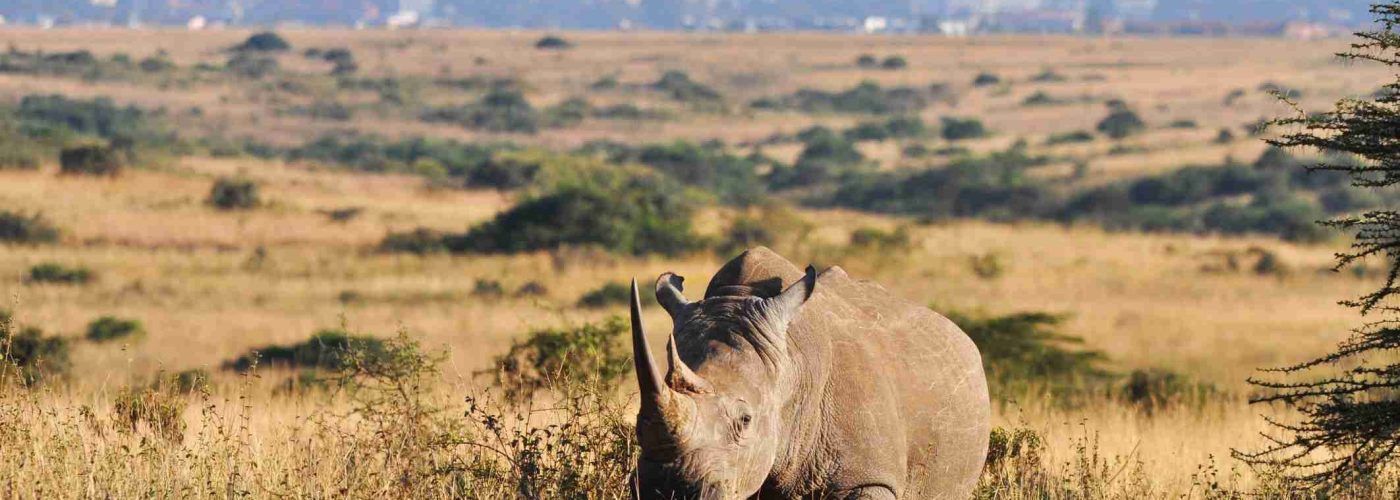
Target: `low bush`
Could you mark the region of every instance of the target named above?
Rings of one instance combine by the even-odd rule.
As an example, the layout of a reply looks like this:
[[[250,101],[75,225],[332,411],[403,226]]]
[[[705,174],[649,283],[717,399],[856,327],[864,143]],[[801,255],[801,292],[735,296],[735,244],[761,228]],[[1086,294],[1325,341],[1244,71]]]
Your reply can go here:
[[[30,214],[0,209],[0,243],[23,244],[36,244],[57,242],[60,232],[49,220],[38,213]]]
[[[987,72],[977,74],[973,81],[973,85],[976,87],[982,87],[998,85],[1002,82],[1001,78],[995,74]]]
[[[716,106],[722,104],[723,98],[722,94],[710,87],[695,81],[686,72],[673,70],[665,73],[655,82],[650,87],[664,93],[674,100],[680,102],[704,106]]]
[[[1095,138],[1093,134],[1086,131],[1081,130],[1052,134],[1046,141],[1046,145],[1051,146],[1064,144],[1092,142]]]
[[[1063,75],[1058,73],[1053,68],[1046,68],[1041,72],[1035,75],[1030,78],[1030,81],[1038,83],[1055,83],[1068,81],[1068,78]]]
[[[528,101],[520,90],[513,88],[497,88],[490,91],[474,103],[458,106],[432,109],[421,116],[426,121],[455,123],[465,128],[498,132],[535,133],[542,125],[541,114]]]
[[[62,149],[60,156],[61,173],[65,175],[85,175],[115,177],[121,173],[122,163],[117,153],[110,145],[89,144],[69,147]]]
[[[87,268],[79,266],[71,267],[51,262],[33,265],[29,271],[28,282],[38,284],[50,284],[79,285],[91,283],[95,278],[95,274]]]
[[[70,367],[69,350],[69,341],[61,337],[46,336],[39,328],[18,326],[9,312],[0,309],[0,388],[4,388],[10,381],[23,385],[33,385],[64,376]]]
[[[589,323],[574,327],[536,330],[513,342],[508,350],[494,359],[492,368],[481,372],[493,377],[494,385],[503,390],[509,401],[525,401],[541,390],[554,390],[573,384],[582,384],[613,389],[631,372],[631,346],[621,341],[630,330],[621,317],[612,317],[600,323]]]
[[[372,361],[381,360],[387,355],[384,341],[371,337],[351,334],[343,330],[321,330],[305,341],[289,345],[269,345],[254,349],[238,357],[224,363],[224,368],[241,372],[245,372],[256,366],[294,369],[299,368],[333,370],[345,369],[350,363],[367,360]]]
[[[543,50],[558,50],[569,49],[574,47],[573,43],[561,37],[554,35],[546,35],[535,42],[535,48]]]
[[[722,143],[715,142],[699,143],[680,140],[669,143],[633,147],[622,145],[613,145],[606,156],[613,163],[639,163],[652,168],[686,185],[696,187],[714,195],[720,202],[729,205],[746,206],[760,201],[765,194],[764,183],[759,174],[760,161],[754,158],[737,156],[727,151]]]
[[[251,179],[239,177],[224,177],[216,180],[212,186],[206,201],[210,206],[222,210],[241,210],[255,208],[259,203],[258,185]]]
[[[875,55],[869,54],[862,54],[856,58],[856,66],[863,68],[874,68],[880,66],[880,61]]]
[[[809,186],[833,181],[841,177],[866,170],[865,158],[852,141],[825,127],[817,126],[808,129],[799,134],[799,138],[804,142],[804,146],[796,161],[791,167],[774,169],[769,176],[769,183],[772,188],[780,189]]]
[[[472,295],[476,297],[492,299],[504,297],[505,291],[503,286],[498,280],[478,279],[473,286]]]
[[[930,99],[930,92],[908,87],[882,88],[877,82],[865,81],[855,87],[845,91],[835,93],[818,90],[804,89],[788,96],[760,99],[751,103],[752,107],[760,109],[794,109],[810,113],[836,113],[886,115],[907,115],[914,114],[926,108]]]
[[[989,133],[980,120],[973,118],[941,117],[941,134],[944,139],[952,141],[984,137]]]
[[[396,253],[410,253],[422,255],[433,253],[446,252],[448,249],[444,240],[447,234],[440,231],[420,227],[406,232],[391,232],[382,240],[378,247],[380,251]]]
[[[587,292],[579,299],[577,305],[583,308],[602,308],[622,305],[628,303],[630,298],[630,286],[620,282],[608,282],[600,287]]]
[[[234,46],[231,50],[242,52],[246,51],[253,52],[278,52],[290,50],[291,46],[283,37],[274,32],[261,32],[252,35],[238,45]]]
[[[1115,140],[1120,140],[1140,132],[1146,129],[1146,125],[1136,113],[1125,107],[1113,107],[1109,115],[1099,122],[1096,127],[1098,131]]]
[[[692,231],[691,222],[694,206],[674,185],[653,176],[639,175],[604,184],[580,184],[566,185],[527,199],[464,234],[444,236],[443,243],[447,249],[456,252],[507,253],[554,249],[566,246],[597,245],[617,253],[640,255],[656,253],[674,255],[699,248],[701,241]]]
[[[103,342],[139,336],[145,333],[143,325],[139,320],[131,319],[123,319],[112,316],[103,316],[89,323],[86,329],[85,338],[93,342]]]
[[[901,56],[889,56],[882,61],[880,65],[881,68],[887,70],[898,70],[905,69],[908,65],[907,60]]]
[[[1003,316],[975,316],[954,312],[946,315],[963,329],[978,347],[981,352],[992,394],[1009,399],[1043,390],[1061,401],[1095,391],[1113,380],[1112,374],[1102,366],[1107,360],[1101,352],[1083,349],[1083,339],[1059,332],[1063,317],[1044,313],[1020,313]]]
[[[892,231],[888,231],[876,228],[864,227],[856,229],[851,233],[849,242],[850,246],[856,249],[880,252],[907,252],[913,248],[914,243],[907,227],[901,226]]]

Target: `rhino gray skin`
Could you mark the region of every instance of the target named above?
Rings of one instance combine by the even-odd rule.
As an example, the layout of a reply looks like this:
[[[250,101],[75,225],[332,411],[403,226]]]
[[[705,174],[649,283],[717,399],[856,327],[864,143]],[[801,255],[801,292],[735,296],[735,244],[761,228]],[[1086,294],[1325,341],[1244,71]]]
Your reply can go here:
[[[637,287],[633,281],[631,310],[635,365],[642,399],[636,429],[642,453],[629,481],[634,499],[838,498],[843,499],[966,499],[974,488],[985,460],[990,426],[990,403],[979,352],[966,334],[946,318],[922,306],[894,296],[878,284],[853,280],[837,266],[818,275],[810,266],[805,273],[777,254],[762,247],[747,251],[724,266],[712,279],[703,301],[687,302],[681,294],[683,279],[667,272],[656,281],[656,297],[673,319],[674,328],[666,350],[668,368],[664,377],[653,358],[641,321]]]

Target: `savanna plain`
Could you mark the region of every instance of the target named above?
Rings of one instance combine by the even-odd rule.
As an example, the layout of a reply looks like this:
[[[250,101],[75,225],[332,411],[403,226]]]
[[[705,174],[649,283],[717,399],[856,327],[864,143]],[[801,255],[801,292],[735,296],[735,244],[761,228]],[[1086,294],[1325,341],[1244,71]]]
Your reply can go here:
[[[1269,149],[1261,120],[1326,109],[1339,98],[1371,95],[1393,74],[1334,58],[1347,40],[852,36],[338,30],[216,31],[5,28],[0,34],[0,228],[0,354],[0,493],[9,498],[429,498],[621,498],[633,454],[631,352],[622,321],[630,278],[646,285],[667,270],[686,276],[693,297],[719,266],[745,248],[767,245],[799,265],[838,266],[953,318],[979,343],[991,379],[997,435],[979,498],[1227,498],[1274,495],[1268,473],[1235,462],[1230,451],[1262,447],[1269,417],[1290,419],[1279,407],[1248,404],[1258,369],[1306,361],[1333,348],[1361,319],[1337,302],[1374,290],[1384,262],[1332,269],[1346,237],[1311,222],[1385,202],[1331,177],[1305,174],[1308,153]],[[644,305],[653,347],[663,345],[670,320],[654,302]]]

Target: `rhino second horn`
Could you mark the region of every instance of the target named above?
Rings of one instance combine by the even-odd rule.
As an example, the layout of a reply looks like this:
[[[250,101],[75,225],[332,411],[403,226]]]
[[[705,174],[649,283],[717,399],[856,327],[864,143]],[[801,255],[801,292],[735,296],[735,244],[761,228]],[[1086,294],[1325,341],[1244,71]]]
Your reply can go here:
[[[667,345],[669,370],[667,376],[667,384],[671,389],[681,393],[692,394],[710,394],[714,392],[712,385],[690,369],[680,357],[678,351],[678,347],[673,333]]]
[[[658,302],[668,313],[674,321],[678,319],[680,315],[690,304],[682,294],[684,278],[668,271],[659,276],[655,285],[655,294]]]

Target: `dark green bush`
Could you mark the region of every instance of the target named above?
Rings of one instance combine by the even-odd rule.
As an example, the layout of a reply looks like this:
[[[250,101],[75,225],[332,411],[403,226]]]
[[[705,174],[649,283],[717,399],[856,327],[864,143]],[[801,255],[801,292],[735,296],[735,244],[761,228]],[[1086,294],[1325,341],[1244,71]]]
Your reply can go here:
[[[11,243],[26,244],[49,243],[57,241],[60,234],[59,230],[40,214],[27,215],[19,212],[0,210],[0,243]]]
[[[556,389],[573,384],[601,385],[606,388],[615,388],[631,371],[631,348],[621,341],[628,328],[621,317],[612,317],[600,323],[592,323],[570,328],[532,330],[524,339],[513,341],[508,351],[496,357],[492,369],[482,371],[494,378],[494,385],[502,389],[510,401],[526,401],[539,391]]]
[[[764,196],[764,184],[758,172],[760,162],[753,158],[741,157],[728,152],[722,143],[714,142],[699,144],[682,140],[670,143],[648,145],[638,148],[618,146],[609,153],[609,159],[617,163],[634,162],[646,165],[684,184],[700,188],[714,195],[721,203],[743,206],[758,202]]]
[[[70,267],[51,262],[33,265],[29,270],[28,283],[40,283],[74,285],[80,285],[92,282],[95,278],[94,273],[85,267]]]
[[[889,70],[898,70],[905,69],[908,65],[907,60],[901,56],[889,56],[882,61],[880,65],[882,69]]]
[[[541,115],[527,100],[520,90],[512,88],[498,88],[490,91],[475,103],[460,106],[431,109],[421,117],[425,120],[455,123],[466,128],[500,132],[535,133],[541,126]]]
[[[15,381],[23,385],[33,385],[52,379],[64,376],[71,366],[69,340],[62,337],[45,336],[40,329],[32,327],[21,327],[15,324],[11,315],[4,311],[0,311],[0,382]]]
[[[776,169],[770,173],[770,185],[779,189],[814,185],[834,180],[841,176],[860,171],[864,165],[865,158],[850,140],[824,127],[818,126],[807,129],[798,136],[804,143],[804,148],[791,168]]]
[[[239,45],[233,47],[232,50],[241,52],[245,51],[258,52],[277,52],[289,50],[291,46],[284,38],[274,32],[262,32],[252,35]]]
[[[995,74],[987,72],[979,73],[974,79],[973,85],[977,87],[983,87],[997,85],[1001,83],[1001,78]]]
[[[653,83],[651,87],[666,94],[672,99],[679,102],[713,106],[722,103],[723,97],[720,93],[712,88],[693,80],[687,73],[682,71],[672,70],[663,74],[659,80]]]
[[[980,120],[973,118],[969,118],[965,119],[953,117],[941,117],[941,133],[943,138],[952,141],[983,137],[987,135],[987,130]]]
[[[617,306],[628,303],[630,299],[630,286],[624,283],[618,282],[608,282],[598,288],[585,293],[578,301],[578,306],[585,308],[602,308],[606,307]]]
[[[559,50],[568,49],[574,47],[574,44],[556,35],[547,35],[538,40],[535,44],[535,48],[545,50]]]
[[[281,66],[275,58],[263,56],[248,52],[239,52],[229,57],[224,67],[224,71],[240,77],[256,80],[263,78],[277,72]]]
[[[1196,121],[1188,119],[1179,119],[1173,121],[1168,125],[1170,128],[1183,129],[1194,129],[1199,127]]]
[[[1146,129],[1146,125],[1135,112],[1125,107],[1114,107],[1108,116],[1099,122],[1096,128],[1100,132],[1115,140],[1119,140],[1135,134]]]
[[[238,210],[254,208],[259,204],[258,186],[252,179],[237,177],[224,177],[216,180],[212,186],[206,201],[209,205],[221,210]]]
[[[1062,100],[1054,97],[1047,92],[1043,91],[1037,91],[1023,99],[1021,104],[1024,106],[1048,106],[1062,104]]]
[[[389,234],[380,242],[379,249],[385,252],[410,253],[422,255],[431,253],[446,252],[448,248],[444,240],[446,233],[426,228],[419,228],[406,232],[394,232]]]
[[[88,100],[70,98],[56,95],[29,95],[21,99],[16,115],[34,134],[39,128],[57,128],[80,134],[94,135],[109,140],[112,144],[131,143],[134,138],[153,135],[152,126],[146,113],[134,107],[119,107],[110,98],[100,97]]]
[[[928,92],[908,87],[882,88],[877,82],[865,81],[851,89],[835,93],[817,90],[803,89],[789,96],[763,99],[752,102],[751,107],[762,109],[795,109],[810,113],[830,113],[911,115],[926,108],[930,97]]]
[[[912,249],[914,244],[907,227],[901,226],[892,231],[887,231],[876,228],[864,227],[856,229],[850,236],[850,246],[859,249],[883,252],[904,252]]]
[[[477,297],[486,298],[499,298],[504,296],[505,292],[503,285],[498,280],[478,279],[475,283],[473,288],[472,295]]]
[[[863,68],[876,68],[880,63],[878,58],[871,54],[861,54],[856,60],[856,66]]]
[[[250,370],[254,366],[295,369],[300,368],[334,370],[345,370],[352,362],[373,361],[387,356],[383,340],[367,336],[353,335],[343,330],[321,330],[305,341],[290,345],[270,345],[251,350],[245,354],[224,363],[224,368],[242,372]]]
[[[1080,130],[1076,131],[1052,134],[1046,141],[1046,145],[1054,145],[1091,142],[1095,139],[1094,135],[1086,131]]]
[[[862,122],[842,133],[846,138],[853,141],[881,141],[893,138],[918,138],[927,134],[927,126],[920,118],[912,116],[901,116],[891,118],[882,122]]]
[[[992,393],[1000,398],[1013,399],[1032,391],[1045,391],[1060,399],[1093,390],[1113,380],[1113,375],[1101,365],[1108,360],[1101,352],[1084,348],[1082,338],[1058,332],[1063,317],[1044,313],[1020,313],[1003,316],[975,316],[953,312],[946,315],[964,330],[980,350]]]
[[[143,324],[139,320],[131,319],[123,319],[112,316],[103,316],[91,322],[87,327],[85,335],[86,339],[93,342],[105,342],[144,334]]]
[[[1228,128],[1221,128],[1217,134],[1214,142],[1218,144],[1226,144],[1234,141],[1235,137],[1234,133]]]
[[[1045,68],[1042,72],[1032,76],[1030,80],[1037,83],[1055,83],[1067,81],[1068,78],[1058,73],[1051,68]]]
[[[692,204],[675,186],[647,176],[634,176],[611,186],[593,184],[567,185],[526,200],[462,235],[448,235],[443,239],[445,247],[454,252],[508,253],[553,249],[566,246],[597,245],[614,252],[637,255],[656,253],[672,255],[696,249],[701,243],[691,228]]]
[[[86,175],[114,177],[120,174],[122,167],[122,163],[116,151],[111,146],[94,144],[89,144],[63,148],[60,154],[60,172],[65,175]]]

